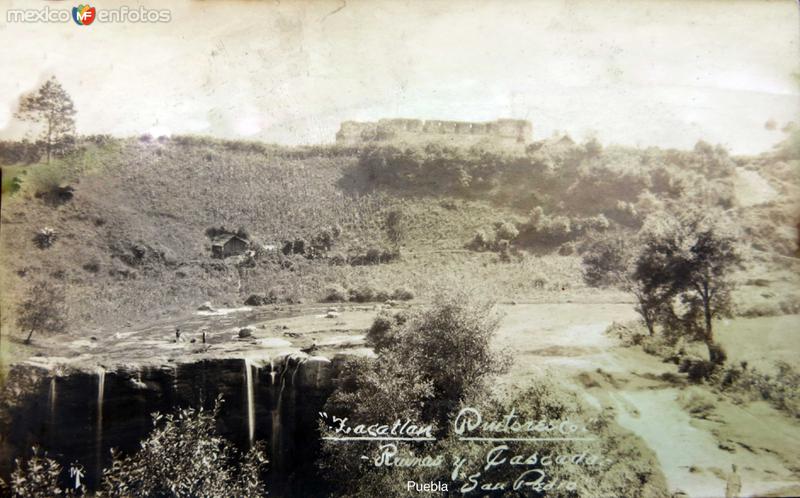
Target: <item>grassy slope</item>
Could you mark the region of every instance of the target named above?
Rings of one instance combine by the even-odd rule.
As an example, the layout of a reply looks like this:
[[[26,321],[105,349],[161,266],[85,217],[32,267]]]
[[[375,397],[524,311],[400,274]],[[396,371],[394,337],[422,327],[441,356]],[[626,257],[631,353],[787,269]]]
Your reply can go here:
[[[503,220],[524,221],[526,213],[481,200],[463,200],[441,195],[427,196],[412,190],[377,191],[358,173],[356,154],[334,149],[303,150],[263,146],[238,146],[200,138],[191,142],[175,140],[162,144],[129,140],[91,147],[69,161],[27,167],[22,191],[4,199],[2,215],[3,326],[13,324],[13,305],[20,291],[39,278],[67,283],[71,326],[81,329],[96,325],[112,328],[126,322],[138,322],[193,307],[206,300],[238,306],[249,294],[275,288],[285,296],[317,301],[328,284],[356,287],[366,284],[390,290],[401,285],[410,287],[424,300],[440,283],[451,281],[483,288],[498,299],[545,300],[587,299],[598,294],[582,287],[578,257],[520,255],[510,263],[498,263],[495,254],[467,252],[463,248],[477,230]],[[399,208],[404,216],[403,259],[396,263],[366,267],[332,266],[324,262],[294,258],[290,261],[265,260],[255,268],[237,268],[234,264],[211,259],[206,229],[213,226],[245,227],[257,241],[268,244],[296,238],[308,239],[321,230],[338,224],[344,231],[333,252],[362,253],[367,247],[388,245],[383,224],[388,211]],[[56,207],[32,196],[38,186],[60,180],[75,186],[75,199]],[[54,247],[40,251],[31,240],[37,228],[54,227],[60,235]],[[792,188],[784,175],[766,177],[780,189]],[[615,157],[626,152],[613,149],[603,161],[617,163]],[[770,159],[761,157],[753,168],[765,169]],[[145,252],[141,259],[132,258],[137,250]]]
[[[90,149],[77,161],[79,168],[62,164],[30,166],[22,191],[3,201],[2,237],[5,298],[4,323],[8,325],[14,310],[8,306],[28,284],[39,278],[67,283],[71,323],[76,327],[99,324],[112,327],[128,321],[137,322],[210,300],[239,305],[248,294],[278,287],[285,294],[316,301],[325,285],[335,283],[353,287],[365,284],[391,289],[404,284],[424,295],[432,279],[448,275],[463,263],[476,283],[497,276],[491,269],[492,255],[440,253],[436,251],[460,251],[475,229],[503,218],[504,211],[478,202],[459,202],[455,208],[443,208],[438,199],[405,199],[378,193],[356,194],[362,187],[342,183],[343,172],[355,166],[355,156],[298,158],[282,152],[234,151],[215,145],[144,144],[129,140],[121,144]],[[383,222],[390,209],[402,209],[406,234],[402,242],[407,262],[370,267],[339,267],[295,257],[290,268],[283,268],[276,262],[267,262],[255,268],[238,269],[231,263],[211,259],[206,229],[213,226],[245,227],[257,241],[268,244],[296,238],[309,238],[320,230],[338,224],[344,231],[333,252],[363,252],[366,247],[387,244]],[[32,195],[45,171],[68,171],[64,181],[75,187],[74,199],[56,207]],[[37,228],[54,227],[60,235],[53,248],[38,250],[32,239]],[[577,267],[574,259],[565,265],[559,257],[545,263],[519,262],[520,267],[552,267],[566,279]],[[146,251],[142,260],[130,265],[136,247]],[[517,280],[513,287],[524,286],[517,271],[500,271]]]

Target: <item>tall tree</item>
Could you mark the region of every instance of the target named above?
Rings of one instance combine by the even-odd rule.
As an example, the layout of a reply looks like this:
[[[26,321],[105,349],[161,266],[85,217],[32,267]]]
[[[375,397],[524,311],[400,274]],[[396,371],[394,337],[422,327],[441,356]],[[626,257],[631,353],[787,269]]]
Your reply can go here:
[[[629,235],[618,233],[602,234],[591,242],[583,256],[583,276],[587,284],[596,287],[616,287],[633,295],[637,299],[635,308],[647,328],[650,335],[654,335],[656,325],[668,306],[672,297],[671,286],[658,285],[658,274],[648,271],[642,271],[641,255],[636,252],[637,241]]]
[[[60,333],[65,331],[67,326],[65,299],[63,287],[50,284],[42,281],[35,284],[28,291],[25,297],[18,307],[17,324],[21,329],[28,331],[28,335],[25,342],[29,344],[34,332],[47,333]]]
[[[710,360],[716,362],[723,361],[714,343],[713,320],[728,315],[731,309],[730,292],[732,285],[729,277],[732,269],[741,261],[736,245],[736,239],[731,230],[724,226],[722,212],[691,210],[665,220],[661,224],[646,231],[644,244],[637,262],[636,275],[647,283],[648,290],[667,288],[689,305],[690,311],[687,316],[699,308],[703,319],[703,338],[708,347]]]
[[[42,128],[41,139],[45,144],[47,160],[48,164],[55,150],[64,149],[75,136],[75,124],[74,117],[76,113],[72,100],[54,76],[48,80],[34,93],[24,96],[21,101],[16,115],[19,119],[40,124]]]

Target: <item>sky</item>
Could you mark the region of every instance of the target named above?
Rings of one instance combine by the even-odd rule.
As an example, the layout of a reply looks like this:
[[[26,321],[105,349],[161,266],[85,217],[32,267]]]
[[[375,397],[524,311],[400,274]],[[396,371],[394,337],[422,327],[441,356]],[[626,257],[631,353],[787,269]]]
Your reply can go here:
[[[27,23],[7,23],[6,9],[42,7],[71,9],[77,2],[0,1],[0,138],[19,138],[27,129],[13,117],[21,95],[36,89],[46,78],[55,75],[75,101],[77,129],[82,134],[108,133],[116,135],[198,134],[290,144],[331,143],[341,121],[404,117],[408,118],[487,121],[502,117],[530,119],[536,140],[564,131],[580,141],[594,136],[604,144],[690,148],[700,138],[739,153],[763,152],[784,137],[779,128],[789,121],[800,121],[800,84],[792,75],[800,70],[800,20],[796,1],[658,0],[521,1],[455,0],[328,0],[145,2],[107,1],[92,3],[98,10],[125,6],[170,10],[170,23]],[[765,129],[768,119],[778,123],[778,130]]]

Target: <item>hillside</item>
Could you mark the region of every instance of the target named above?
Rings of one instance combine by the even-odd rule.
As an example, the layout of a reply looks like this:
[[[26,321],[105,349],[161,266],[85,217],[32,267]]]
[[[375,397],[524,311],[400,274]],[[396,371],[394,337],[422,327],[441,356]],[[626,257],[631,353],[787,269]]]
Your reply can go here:
[[[17,192],[4,191],[2,212],[3,328],[11,330],[14,306],[23,290],[39,280],[65,284],[72,328],[116,327],[190,309],[206,301],[239,307],[251,294],[271,294],[280,302],[320,301],[330,286],[358,290],[365,300],[384,299],[399,287],[407,288],[419,299],[427,299],[439,284],[452,280],[486,289],[487,294],[506,300],[559,301],[579,295],[599,297],[582,283],[579,255],[582,241],[603,230],[636,231],[650,214],[697,201],[735,211],[742,224],[745,243],[755,249],[749,264],[763,269],[795,262],[798,181],[797,159],[772,153],[753,158],[735,158],[702,142],[692,151],[603,147],[595,142],[577,144],[565,136],[532,144],[525,152],[400,144],[362,149],[337,146],[294,148],[189,137],[157,139],[87,140],[77,153],[49,164],[4,166],[4,184],[13,176],[21,186]],[[212,259],[209,229],[223,229],[244,230],[257,250],[252,256]],[[762,179],[783,200],[748,199],[736,177],[745,171]],[[762,296],[770,285],[768,301],[792,302],[794,283],[781,276],[774,282],[752,284],[748,290]],[[56,241],[48,248],[37,247],[36,231],[46,227],[56,230]],[[54,195],[60,185],[74,189],[67,200]],[[285,251],[285,243],[300,240],[306,249]],[[608,299],[628,299],[612,293]],[[747,284],[746,267],[740,280]],[[484,242],[475,246],[476,233]]]

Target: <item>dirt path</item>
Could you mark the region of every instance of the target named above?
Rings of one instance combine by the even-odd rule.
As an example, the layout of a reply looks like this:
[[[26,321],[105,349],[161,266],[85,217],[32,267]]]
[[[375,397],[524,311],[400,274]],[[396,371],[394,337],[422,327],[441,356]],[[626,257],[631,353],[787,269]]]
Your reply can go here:
[[[499,343],[513,351],[516,362],[505,383],[520,385],[545,371],[571,384],[596,408],[613,411],[619,424],[638,435],[656,452],[671,491],[681,490],[692,497],[724,496],[726,478],[732,464],[737,464],[743,485],[743,496],[762,496],[800,486],[800,462],[795,454],[800,444],[800,424],[764,403],[736,405],[721,397],[714,400],[714,409],[707,420],[691,416],[678,400],[683,388],[660,379],[664,373],[675,373],[676,368],[636,349],[619,347],[615,340],[603,334],[610,322],[635,319],[636,315],[629,305],[560,304],[556,305],[527,305],[502,307],[506,314],[499,335]],[[749,321],[746,325],[751,329],[757,325],[773,328],[773,320],[766,319],[764,323]],[[713,396],[707,387],[691,387]],[[753,348],[761,356],[765,348]]]
[[[747,207],[768,202],[777,196],[777,191],[758,172],[737,167],[734,179],[734,187],[737,198],[741,206]]]

